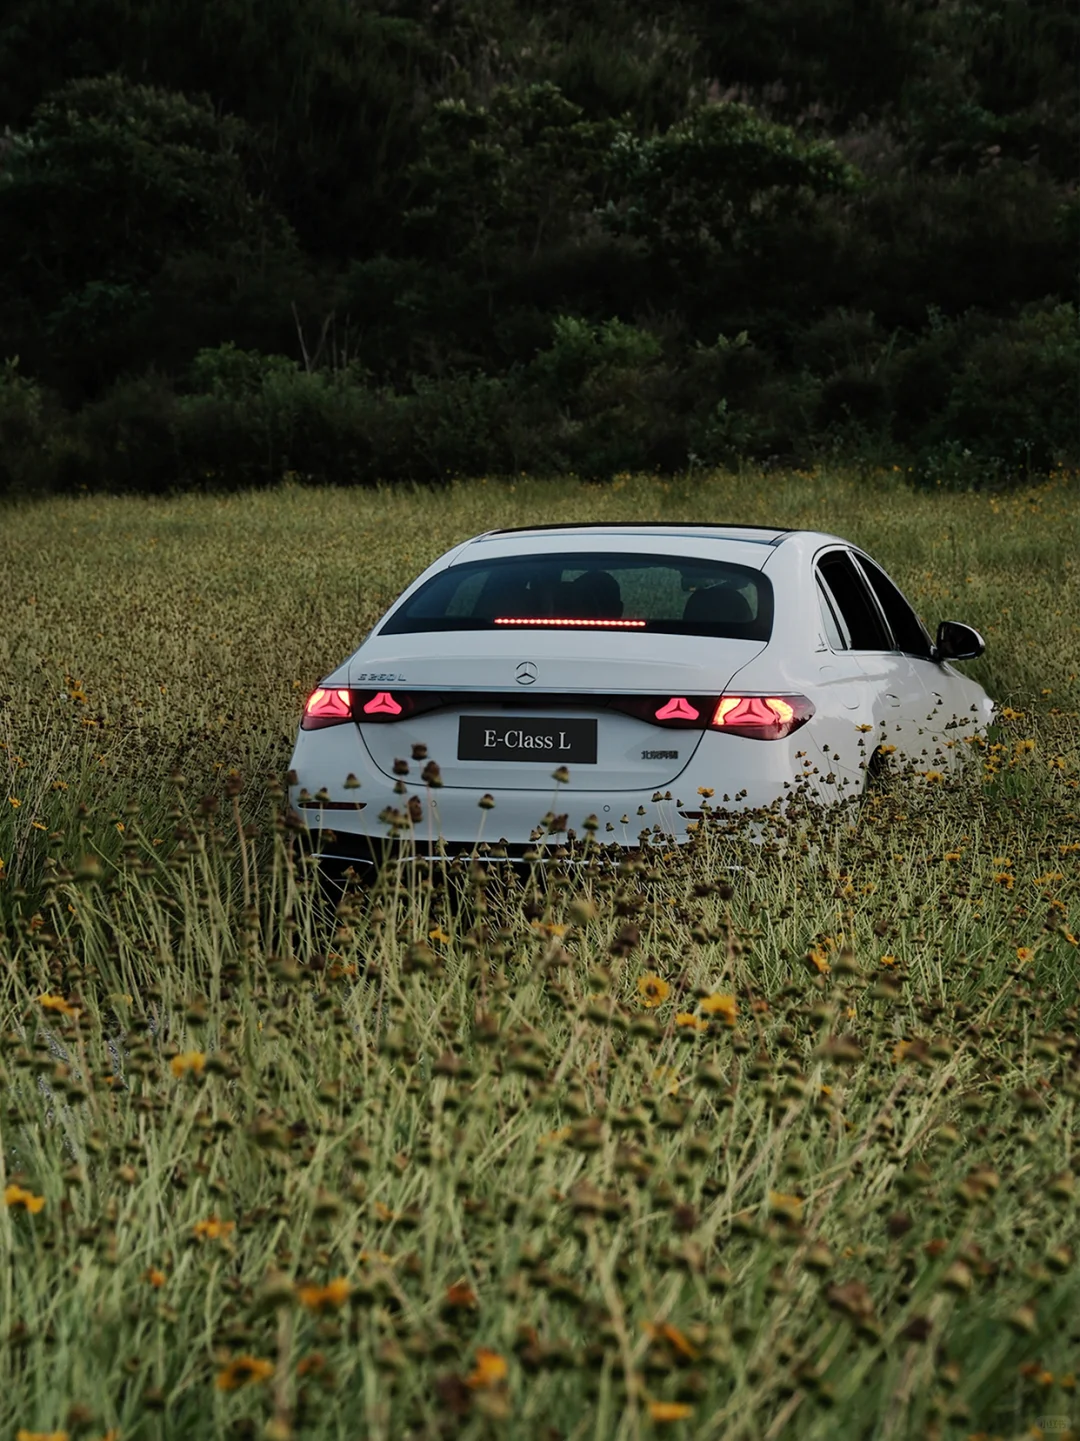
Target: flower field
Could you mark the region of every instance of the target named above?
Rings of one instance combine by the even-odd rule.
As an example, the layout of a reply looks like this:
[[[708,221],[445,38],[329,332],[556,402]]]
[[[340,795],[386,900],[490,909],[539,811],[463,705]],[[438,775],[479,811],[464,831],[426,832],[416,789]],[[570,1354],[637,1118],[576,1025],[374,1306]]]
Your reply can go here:
[[[0,539],[0,1254],[0,1441],[190,1438],[650,1438],[958,1438],[1080,1434],[1080,611],[1076,477],[1011,494],[911,493],[900,475],[804,473],[668,481],[626,476],[607,485],[464,482],[439,493],[285,490],[255,496],[60,500],[4,511]],[[498,524],[602,518],[741,520],[833,529],[880,557],[931,625],[948,616],[983,630],[988,654],[968,668],[1000,703],[999,721],[956,779],[897,777],[842,813],[773,818],[760,845],[720,814],[703,822],[691,846],[519,876],[458,861],[445,884],[418,867],[385,876],[372,893],[327,894],[304,859],[282,789],[292,736],[306,691],[350,650],[404,584],[453,541]]]

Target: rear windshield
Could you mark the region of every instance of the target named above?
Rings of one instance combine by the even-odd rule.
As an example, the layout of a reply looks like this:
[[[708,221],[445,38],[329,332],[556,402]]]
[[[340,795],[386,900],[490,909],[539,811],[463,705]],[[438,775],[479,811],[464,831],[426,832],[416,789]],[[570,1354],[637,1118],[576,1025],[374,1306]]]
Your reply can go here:
[[[461,563],[438,573],[393,612],[378,632],[383,635],[436,631],[539,628],[644,631],[768,641],[772,629],[773,601],[771,584],[760,570],[723,561],[665,555],[626,554],[610,552],[530,555]]]

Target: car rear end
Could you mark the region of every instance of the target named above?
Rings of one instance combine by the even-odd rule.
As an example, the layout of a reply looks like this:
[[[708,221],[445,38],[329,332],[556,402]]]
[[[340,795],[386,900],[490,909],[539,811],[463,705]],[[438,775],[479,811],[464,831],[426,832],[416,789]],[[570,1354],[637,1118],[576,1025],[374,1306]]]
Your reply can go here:
[[[424,850],[503,842],[511,856],[593,832],[601,840],[636,847],[645,833],[679,841],[701,805],[698,786],[757,805],[775,800],[793,763],[785,741],[809,719],[810,702],[802,695],[739,694],[738,675],[767,650],[772,630],[773,590],[762,568],[771,550],[766,540],[712,542],[663,534],[562,534],[553,537],[486,537],[456,553],[452,561],[411,588],[352,659],[325,681],[309,701],[293,760],[293,797],[325,854],[358,859],[391,833]]]

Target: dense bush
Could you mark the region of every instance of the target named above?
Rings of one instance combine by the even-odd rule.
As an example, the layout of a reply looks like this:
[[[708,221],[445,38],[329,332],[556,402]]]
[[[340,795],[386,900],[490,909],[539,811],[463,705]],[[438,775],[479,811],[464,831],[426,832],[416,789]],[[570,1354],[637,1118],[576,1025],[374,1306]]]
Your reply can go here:
[[[0,372],[0,492],[27,494],[46,492],[55,488],[57,483],[56,458],[51,439],[56,422],[56,403],[36,381],[22,374],[16,357],[5,362]]]
[[[1004,0],[994,10],[835,0],[664,0],[645,21],[630,0],[604,0],[586,16],[563,0],[471,0],[449,4],[282,0],[254,19],[245,0],[147,0],[134,27],[125,0],[11,0],[0,23],[0,359],[21,358],[2,385],[2,490],[265,485],[286,473],[343,483],[492,471],[573,469],[584,475],[843,453],[906,461],[931,478],[1000,483],[1076,457],[1076,112],[1069,54],[1080,24],[1061,0]]]
[[[855,453],[880,463],[908,453],[918,475],[931,483],[975,486],[1004,484],[1066,463],[1080,451],[1076,390],[1080,345],[1074,306],[1033,306],[1008,325],[974,311],[951,322],[938,315],[924,336],[889,334],[868,314],[834,313],[810,329],[787,369],[745,333],[686,349],[649,330],[614,321],[599,325],[562,315],[532,361],[495,377],[477,369],[415,379],[406,391],[378,385],[357,362],[311,371],[292,359],[226,346],[198,352],[181,387],[159,372],[120,381],[74,415],[10,362],[0,377],[0,487],[25,495],[69,488],[158,492],[186,488],[232,489],[272,485],[287,477],[306,483],[361,484],[400,480],[438,482],[466,473],[566,472],[600,480],[624,470],[677,470],[754,461],[810,462],[824,453]]]

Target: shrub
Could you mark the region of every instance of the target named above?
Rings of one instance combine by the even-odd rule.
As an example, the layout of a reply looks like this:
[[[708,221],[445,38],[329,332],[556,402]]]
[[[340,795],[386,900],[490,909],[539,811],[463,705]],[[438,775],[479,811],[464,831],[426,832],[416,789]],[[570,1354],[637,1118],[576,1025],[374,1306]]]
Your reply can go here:
[[[906,358],[909,371],[918,370],[924,351],[935,352],[939,369],[952,359],[952,372],[942,390],[942,404],[912,436],[918,449],[920,474],[927,480],[964,484],[1019,478],[1080,457],[1080,410],[1077,405],[1080,370],[1080,338],[1075,307],[1068,305],[1028,306],[1016,320],[1003,326],[975,316],[948,328],[937,344],[915,345]]]
[[[52,399],[36,381],[22,374],[17,357],[5,361],[0,371],[0,494],[31,494],[48,492],[54,488],[56,476],[56,456],[52,438],[56,406]]]
[[[170,380],[153,372],[146,375],[117,382],[97,401],[84,407],[71,422],[79,444],[65,466],[62,477],[66,488],[151,493],[169,492],[190,481],[180,464],[176,438],[177,400]]]
[[[956,379],[940,424],[951,440],[962,442],[986,455],[1000,457],[1010,473],[1041,471],[1080,454],[1080,411],[1078,391],[1080,380],[1080,340],[1076,309],[1071,304],[1048,307],[1028,306],[1016,322],[986,335],[973,344]]]

